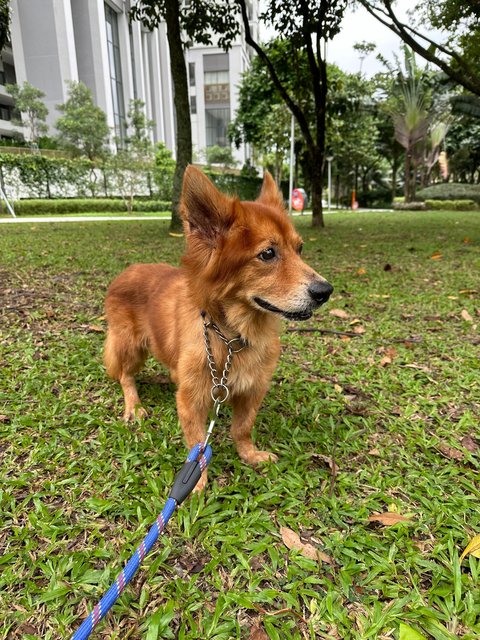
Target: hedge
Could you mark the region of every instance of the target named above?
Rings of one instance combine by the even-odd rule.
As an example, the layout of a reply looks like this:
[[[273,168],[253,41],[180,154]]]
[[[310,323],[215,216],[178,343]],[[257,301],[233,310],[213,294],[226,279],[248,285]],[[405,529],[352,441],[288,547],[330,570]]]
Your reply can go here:
[[[43,200],[39,199],[31,200],[19,200],[14,203],[14,210],[16,214],[20,216],[37,215],[58,215],[70,213],[90,213],[94,212],[103,213],[113,213],[126,212],[127,208],[123,200],[119,199],[51,199]],[[152,200],[135,200],[133,203],[133,211],[150,212],[163,212],[171,210],[171,202]]]
[[[480,185],[476,184],[456,183],[438,183],[425,188],[417,192],[416,196],[418,200],[422,201],[429,200],[449,200],[453,201],[468,200],[472,200],[479,204],[480,204]]]
[[[470,211],[478,209],[477,203],[473,200],[439,200],[429,199],[425,201],[426,208],[430,210],[443,210],[466,211]]]

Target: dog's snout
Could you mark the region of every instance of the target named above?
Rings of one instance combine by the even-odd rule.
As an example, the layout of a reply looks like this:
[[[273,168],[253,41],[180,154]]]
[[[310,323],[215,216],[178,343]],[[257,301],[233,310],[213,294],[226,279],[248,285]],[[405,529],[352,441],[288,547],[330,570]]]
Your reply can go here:
[[[329,298],[333,291],[333,286],[325,280],[315,280],[309,285],[308,292],[312,299],[319,305],[324,304]]]

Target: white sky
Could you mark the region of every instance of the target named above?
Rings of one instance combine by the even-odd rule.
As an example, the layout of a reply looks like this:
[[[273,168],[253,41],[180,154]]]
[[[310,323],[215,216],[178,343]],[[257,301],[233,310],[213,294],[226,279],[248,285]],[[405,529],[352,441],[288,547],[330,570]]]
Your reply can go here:
[[[386,70],[376,58],[377,53],[381,53],[387,59],[393,61],[393,54],[400,54],[401,41],[394,33],[384,26],[361,6],[354,11],[350,9],[346,12],[342,25],[341,31],[333,40],[328,43],[327,60],[335,63],[343,70],[350,73],[357,73],[360,69],[360,60],[357,53],[353,48],[354,44],[361,42],[372,42],[377,45],[377,49],[365,58],[362,65],[362,72],[368,77],[379,71]],[[417,4],[418,0],[399,0],[395,6],[396,13],[401,20],[408,24],[409,20],[407,12]],[[260,31],[264,39],[268,39],[274,35],[261,26]],[[417,63],[422,64],[421,56],[417,56]],[[262,8],[263,0],[259,3]]]
[[[357,52],[352,48],[354,44],[365,41],[377,44],[377,49],[363,60],[362,71],[365,75],[370,76],[377,72],[386,69],[376,58],[377,53],[381,53],[386,59],[393,60],[393,54],[400,52],[401,41],[396,35],[367,12],[361,5],[356,11],[348,10],[343,21],[341,32],[328,44],[327,59],[336,63],[343,70],[354,74],[360,70],[360,60]],[[396,4],[397,15],[408,24],[407,11],[413,7],[417,0],[402,0]]]

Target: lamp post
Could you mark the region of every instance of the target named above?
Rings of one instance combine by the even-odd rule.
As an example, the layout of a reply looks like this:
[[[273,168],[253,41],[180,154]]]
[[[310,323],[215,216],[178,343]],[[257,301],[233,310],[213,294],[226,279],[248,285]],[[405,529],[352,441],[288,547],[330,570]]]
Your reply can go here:
[[[333,156],[327,156],[326,161],[327,159],[328,165],[328,210],[330,213],[331,205],[331,164],[333,160]]]

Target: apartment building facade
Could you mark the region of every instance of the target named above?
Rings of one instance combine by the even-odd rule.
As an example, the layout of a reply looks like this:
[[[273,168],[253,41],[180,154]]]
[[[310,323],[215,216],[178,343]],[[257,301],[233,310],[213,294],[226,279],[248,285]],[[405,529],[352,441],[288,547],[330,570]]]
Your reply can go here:
[[[162,141],[175,154],[175,117],[168,45],[165,23],[150,33],[138,22],[129,22],[128,13],[134,0],[11,0],[12,15],[11,30],[11,44],[0,55],[0,137],[10,137],[16,129],[11,123],[12,101],[5,90],[5,83],[26,81],[45,92],[45,102],[49,110],[48,123],[51,135],[55,135],[54,123],[58,116],[57,105],[66,101],[69,81],[81,81],[91,89],[95,102],[105,112],[113,137],[123,138],[126,132],[125,121],[131,99],[138,99],[144,102],[147,117],[155,122],[152,134],[153,142]],[[194,153],[200,161],[206,148],[214,145],[225,146],[229,145],[226,133],[228,124],[234,116],[238,101],[238,86],[242,74],[249,66],[251,55],[242,33],[227,53],[215,46],[193,46],[186,50],[186,63],[188,72]],[[251,29],[258,30],[258,0],[249,3]],[[234,151],[235,158],[241,166],[250,153],[247,146]]]

